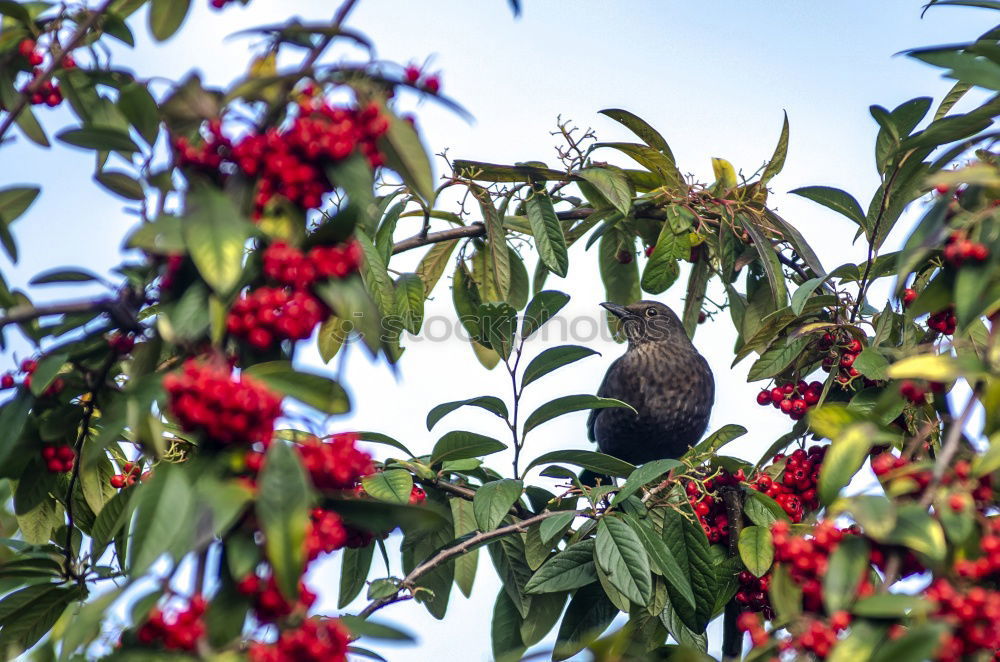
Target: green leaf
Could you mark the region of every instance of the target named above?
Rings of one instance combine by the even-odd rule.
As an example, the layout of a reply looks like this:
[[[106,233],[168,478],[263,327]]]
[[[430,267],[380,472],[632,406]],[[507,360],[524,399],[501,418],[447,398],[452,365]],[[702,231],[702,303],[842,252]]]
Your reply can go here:
[[[540,259],[551,272],[561,277],[566,277],[569,263],[566,243],[561,223],[557,217],[551,200],[544,189],[534,191],[525,204],[527,217],[531,226],[536,248]]]
[[[790,366],[802,353],[812,341],[811,337],[805,336],[792,341],[784,340],[779,340],[768,350],[761,355],[749,369],[747,380],[751,382],[776,376]]]
[[[366,583],[374,553],[374,542],[362,548],[346,548],[343,553],[341,564],[341,574],[338,598],[338,609],[342,610],[356,597],[360,594]]]
[[[308,476],[303,468],[298,454],[288,443],[274,442],[269,446],[259,481],[259,490],[256,505],[256,514],[265,538],[265,547],[279,590],[287,598],[293,601],[298,594],[299,581],[305,566],[304,544],[312,499]]]
[[[684,457],[695,457],[703,455],[707,453],[717,453],[723,446],[747,433],[747,429],[742,426],[734,424],[728,424],[712,433],[686,453]]]
[[[835,503],[832,507],[838,510],[846,510],[852,513],[854,519],[862,527],[866,534],[879,541],[885,540],[895,528],[897,517],[895,508],[892,502],[884,496],[878,495],[858,495]]]
[[[804,197],[829,208],[845,216],[856,223],[862,228],[866,228],[867,224],[866,216],[857,200],[850,194],[840,189],[823,186],[811,186],[793,189],[790,193]]]
[[[441,437],[435,445],[431,455],[430,465],[435,465],[447,460],[463,459],[483,456],[504,450],[508,447],[501,442],[489,437],[466,431],[452,431]]]
[[[591,146],[592,150],[603,148],[612,148],[624,153],[645,168],[652,176],[652,188],[664,185],[671,190],[678,192],[686,191],[686,185],[682,176],[672,161],[657,150],[641,144],[617,142],[600,142]],[[626,171],[626,175],[634,173],[643,171]]]
[[[753,246],[759,256],[769,283],[775,310],[779,310],[785,306],[787,301],[787,289],[783,272],[776,250],[764,234],[763,230],[758,225],[759,220],[745,215],[742,218],[742,226],[753,240]]]
[[[420,332],[424,315],[424,283],[418,275],[411,273],[399,275],[395,284],[395,312],[401,319],[402,327],[412,334],[416,335]]]
[[[376,499],[392,503],[408,505],[413,485],[413,478],[409,472],[401,469],[390,469],[382,471],[378,471],[362,478],[362,485],[366,493]]]
[[[17,250],[10,232],[10,225],[27,211],[36,199],[40,192],[39,187],[10,187],[0,190],[0,230],[5,250],[13,262],[17,262]]]
[[[567,595],[563,593],[544,593],[533,596],[531,602],[528,613],[520,626],[521,639],[526,646],[532,646],[540,642],[553,627],[561,615],[566,602]]]
[[[828,567],[822,578],[824,606],[829,614],[849,607],[856,597],[859,584],[863,576],[870,568],[870,551],[867,541],[859,536],[848,536],[843,539],[830,556]]]
[[[578,589],[571,599],[562,620],[558,633],[553,656],[553,660],[564,660],[575,655],[597,638],[611,623],[619,611],[609,600],[599,583],[595,582]]]
[[[463,594],[468,598],[471,594],[476,575],[479,553],[477,548],[455,559],[455,582]],[[476,524],[472,503],[462,498],[449,498],[454,526],[454,535],[456,539],[476,531]]]
[[[35,371],[32,375],[30,390],[37,397],[41,396],[44,392],[52,383],[69,358],[69,353],[54,353],[45,356],[39,360]]]
[[[231,199],[218,190],[205,186],[194,187],[188,196],[188,212],[182,220],[182,227],[185,243],[191,257],[205,281],[222,297],[228,296],[241,279],[243,270],[244,245],[254,230],[240,215]]]
[[[521,384],[522,388],[543,376],[559,368],[592,355],[600,355],[595,350],[576,345],[565,345],[546,349],[532,360],[525,369],[522,375]]]
[[[690,243],[687,232],[676,233],[669,223],[664,223],[659,234],[653,251],[642,272],[641,283],[642,289],[653,294],[658,294],[664,292],[676,281],[680,274],[679,260],[687,257],[690,251]]]
[[[562,309],[570,299],[569,295],[555,290],[545,290],[536,294],[528,304],[523,317],[521,332],[521,336],[524,340],[532,335]]]
[[[145,571],[157,558],[190,538],[193,525],[191,514],[194,508],[193,491],[183,467],[173,467],[159,466],[151,479],[138,487],[135,498],[137,502],[137,513],[132,536],[130,571],[139,574]]]
[[[83,597],[83,589],[78,586],[63,587],[46,584],[27,587],[5,597],[0,607],[5,613],[2,619],[3,626],[0,630],[0,650],[6,651],[29,649],[50,630],[70,603]],[[10,614],[10,604],[17,602],[17,612]]]
[[[598,396],[587,394],[579,394],[560,397],[550,401],[532,412],[525,421],[523,429],[524,435],[536,427],[554,418],[568,413],[585,410],[621,407],[636,411],[631,405],[612,398],[602,398]]]
[[[134,490],[126,489],[118,492],[107,502],[97,515],[94,525],[91,531],[95,547],[105,547],[115,538],[133,512],[129,506]]]
[[[414,455],[405,445],[398,441],[381,433],[366,431],[355,432],[359,440],[387,445],[402,451],[409,457],[414,457]]]
[[[837,642],[827,658],[827,662],[853,662],[857,660],[871,660],[871,655],[874,651],[886,638],[887,626],[859,620],[853,624],[846,637],[842,638]],[[916,658],[899,658],[907,660]]]
[[[690,608],[686,601],[678,599],[677,591],[668,583],[668,590],[672,603],[684,623],[694,632],[703,632],[711,617],[715,599],[715,575],[708,540],[699,526],[686,518],[684,514],[669,508],[665,508],[662,538],[674,556],[682,573],[688,577],[694,594],[694,609]]]
[[[679,467],[684,466],[682,462],[672,459],[661,459],[648,462],[631,473],[623,486],[611,501],[611,505],[615,506],[621,503],[630,496],[638,491],[641,487],[658,478],[670,471]]]
[[[925,615],[933,611],[935,603],[916,596],[900,594],[881,594],[860,599],[850,611],[857,616],[868,618],[901,618],[909,615],[914,616]]]
[[[327,166],[326,171],[329,180],[339,187],[343,189],[347,196],[349,204],[356,208],[360,214],[359,224],[371,238],[376,235],[376,225],[378,221],[373,188],[373,173],[366,157],[360,153],[356,151],[345,159]]]
[[[162,42],[174,35],[180,27],[188,13],[191,0],[151,0],[149,16],[149,29],[155,40]]]
[[[770,181],[773,177],[780,173],[783,168],[786,158],[789,139],[789,125],[786,111],[784,117],[783,124],[778,143],[772,156],[762,174],[760,180],[761,186]]]
[[[778,622],[789,622],[802,612],[802,588],[791,578],[788,568],[783,564],[776,564],[773,570],[769,590],[769,599],[776,613]]]
[[[480,334],[476,339],[481,344],[497,353],[505,359],[509,358],[513,349],[517,323],[517,314],[515,309],[507,303],[482,303],[477,310]]]
[[[492,562],[505,591],[522,617],[526,616],[529,608],[531,597],[525,593],[525,586],[531,577],[531,571],[526,561],[523,539],[519,536],[505,536],[490,544],[488,549]]]
[[[874,380],[882,380],[887,379],[887,371],[890,365],[887,359],[876,349],[872,347],[867,347],[856,357],[853,366],[864,376]]]
[[[635,469],[634,465],[614,457],[593,451],[573,450],[563,450],[561,451],[551,451],[540,456],[531,462],[525,470],[525,474],[533,467],[548,463],[565,462],[599,473],[625,477],[631,474]]]
[[[774,522],[780,519],[789,520],[788,515],[776,501],[765,494],[749,488],[746,492],[747,497],[744,506],[744,513],[755,525],[769,529]]]
[[[685,599],[692,609],[696,607],[696,601],[690,579],[660,535],[645,523],[627,514],[626,520],[640,539],[649,557],[652,570],[666,579],[677,593]]]
[[[364,257],[361,267],[362,276],[364,283],[378,307],[381,314],[385,317],[393,314],[395,310],[396,298],[393,283],[389,275],[381,254],[365,231],[360,227],[355,229],[355,239],[361,247]]]
[[[569,546],[552,557],[542,564],[527,583],[525,589],[528,594],[539,594],[570,590],[586,586],[597,581],[594,552],[595,540],[591,538]]]
[[[869,423],[851,424],[834,439],[821,466],[818,487],[821,503],[829,504],[837,497],[841,489],[848,484],[867,458],[873,443],[877,430]]]
[[[413,635],[403,630],[391,625],[350,614],[345,614],[337,617],[354,636],[374,639],[392,641],[415,642]]]
[[[102,151],[117,151],[131,153],[140,151],[139,146],[132,140],[127,131],[109,127],[85,127],[87,128],[67,129],[62,131],[56,135],[59,140],[73,146]]]
[[[126,199],[138,201],[145,199],[145,194],[140,182],[124,172],[105,170],[94,175],[95,181],[110,191]]]
[[[629,129],[649,146],[659,151],[671,161],[675,162],[671,149],[663,136],[644,120],[632,113],[622,109],[604,109],[597,112],[611,118],[620,123]]]
[[[424,296],[429,296],[450,262],[452,254],[458,243],[458,239],[435,244],[424,256],[415,271],[424,283]]]
[[[806,281],[793,293],[790,304],[791,310],[796,316],[800,315],[808,300],[817,287],[827,280],[828,276],[819,276]]]
[[[117,107],[129,122],[149,145],[155,144],[159,131],[159,108],[146,86],[135,81],[124,86],[120,89]]]
[[[608,301],[622,305],[628,305],[641,299],[642,293],[636,259],[624,264],[618,261],[617,256],[620,250],[631,255],[634,251],[634,238],[623,239],[616,233],[607,233],[600,238],[599,247],[599,267],[602,281],[605,287],[605,296]],[[616,318],[608,312],[609,323],[613,322],[612,329],[617,326]]]
[[[498,527],[508,514],[511,507],[519,500],[523,490],[523,480],[502,479],[486,483],[477,489],[473,501],[473,511],[479,529],[483,531],[490,531]]]
[[[919,660],[932,659],[935,653],[940,646],[942,636],[947,629],[947,625],[943,623],[922,623],[911,625],[900,638],[884,642],[870,659],[870,662],[899,662],[905,660]]]
[[[272,361],[253,365],[245,369],[244,373],[262,382],[271,390],[296,399],[305,404],[327,414],[342,414],[350,411],[350,403],[347,393],[339,383],[323,375],[298,371],[293,368],[291,363],[286,361]]]
[[[502,662],[509,660],[520,660],[527,647],[521,640],[520,629],[524,619],[505,590],[500,589],[494,605],[491,627],[491,641],[493,658]]]
[[[389,131],[378,140],[379,149],[385,157],[386,165],[400,175],[403,180],[429,207],[433,206],[435,195],[431,164],[426,151],[413,126],[397,117],[384,107],[380,112],[389,120]]]
[[[948,551],[944,532],[939,522],[921,506],[914,504],[908,504],[898,508],[896,526],[885,541],[905,546],[916,552],[923,554],[933,561],[939,563],[944,561]]]
[[[503,419],[507,419],[508,413],[504,401],[497,397],[493,396],[479,396],[470,399],[445,403],[436,406],[427,414],[426,425],[429,432],[444,416],[464,406],[471,406],[480,408],[488,411]]]
[[[552,544],[555,540],[557,536],[561,536],[569,527],[577,515],[572,512],[564,512],[552,516],[542,521],[539,527],[539,535],[543,544]]]
[[[575,174],[595,187],[608,202],[623,215],[628,215],[631,208],[632,198],[632,189],[627,177],[620,170],[607,168],[592,167],[578,170]]]
[[[346,326],[346,322],[335,315],[331,315],[320,325],[317,335],[317,348],[323,362],[328,364],[337,354],[341,348],[348,335]]]
[[[744,527],[739,535],[738,548],[741,559],[748,570],[757,577],[761,577],[769,570],[774,559],[774,547],[769,529],[757,525]]]

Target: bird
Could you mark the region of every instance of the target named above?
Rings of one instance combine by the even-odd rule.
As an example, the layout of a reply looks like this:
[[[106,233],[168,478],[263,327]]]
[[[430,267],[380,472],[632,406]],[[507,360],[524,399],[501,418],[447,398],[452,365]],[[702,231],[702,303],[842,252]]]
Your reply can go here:
[[[628,342],[626,352],[611,364],[597,392],[597,396],[622,400],[636,410],[619,407],[591,410],[588,420],[588,437],[604,453],[636,465],[659,459],[678,458],[700,440],[706,429],[714,402],[715,388],[713,373],[708,363],[691,342],[679,318],[671,308],[657,301],[643,300],[625,306],[609,302],[599,304],[618,318]]]

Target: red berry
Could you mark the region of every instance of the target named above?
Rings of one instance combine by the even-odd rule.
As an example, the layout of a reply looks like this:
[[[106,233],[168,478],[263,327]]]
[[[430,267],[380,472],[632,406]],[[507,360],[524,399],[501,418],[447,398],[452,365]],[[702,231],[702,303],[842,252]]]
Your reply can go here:
[[[0,389],[8,389],[13,388],[15,384],[14,378],[11,374],[7,373],[0,377]]]
[[[756,400],[759,405],[765,406],[771,404],[771,393],[768,389],[764,389],[757,394]]]
[[[421,73],[420,68],[416,66],[411,64],[405,68],[404,73],[404,80],[411,85],[416,84],[420,77]]]
[[[432,94],[438,94],[441,85],[439,75],[432,75],[425,78],[423,82],[423,85],[426,90]]]
[[[25,39],[20,42],[18,47],[18,51],[21,56],[26,58],[30,56],[35,50],[36,46],[36,42],[32,39]]]
[[[110,478],[109,482],[112,487],[116,489],[122,489],[125,485],[125,477],[121,475],[115,475]]]
[[[904,307],[909,307],[912,303],[917,297],[917,293],[914,289],[910,288],[906,288],[903,293],[902,301]]]

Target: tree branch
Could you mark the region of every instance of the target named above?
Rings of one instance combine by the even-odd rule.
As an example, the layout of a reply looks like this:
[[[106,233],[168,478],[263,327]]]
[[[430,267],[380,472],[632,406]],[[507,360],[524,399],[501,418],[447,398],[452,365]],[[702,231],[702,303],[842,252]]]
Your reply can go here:
[[[61,58],[53,57],[49,64],[22,92],[18,101],[0,123],[0,142],[13,124],[28,105],[31,95],[37,91],[44,83],[50,79],[55,71],[62,66]],[[79,46],[88,32],[103,14],[107,12],[114,0],[105,0],[99,7],[91,12],[87,19],[80,23],[63,48],[61,53],[69,53]]]
[[[465,554],[492,540],[514,533],[521,533],[534,524],[555,515],[570,512],[577,514],[584,514],[580,511],[546,511],[510,525],[486,532],[482,532],[456,545],[443,549],[416,567],[403,579],[395,593],[385,597],[374,600],[357,615],[362,618],[366,618],[384,606],[412,598],[412,591],[416,588],[415,583],[420,577],[449,561]],[[403,591],[411,591],[411,596],[402,595]]]
[[[41,306],[23,305],[10,308],[5,316],[0,317],[0,329],[10,324],[19,324],[49,315],[72,314],[90,312],[108,312],[116,305],[117,300],[113,298],[104,298],[52,304]]]

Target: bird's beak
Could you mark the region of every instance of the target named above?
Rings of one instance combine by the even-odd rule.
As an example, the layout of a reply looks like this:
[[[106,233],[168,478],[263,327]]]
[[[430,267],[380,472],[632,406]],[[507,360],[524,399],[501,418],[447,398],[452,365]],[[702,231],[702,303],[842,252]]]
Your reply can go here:
[[[630,314],[627,308],[621,305],[610,302],[606,302],[599,304],[604,308],[620,319],[623,319]]]

